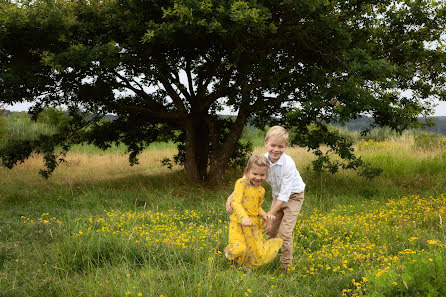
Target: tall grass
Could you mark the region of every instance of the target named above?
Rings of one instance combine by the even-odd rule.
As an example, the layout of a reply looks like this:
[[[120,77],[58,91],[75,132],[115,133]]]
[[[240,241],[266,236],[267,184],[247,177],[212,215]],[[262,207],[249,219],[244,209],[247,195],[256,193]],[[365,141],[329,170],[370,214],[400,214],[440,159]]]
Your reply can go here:
[[[57,131],[57,127],[41,122],[36,122],[32,121],[29,115],[25,112],[15,112],[5,118],[6,139],[32,139],[36,138],[39,134],[51,134]]]

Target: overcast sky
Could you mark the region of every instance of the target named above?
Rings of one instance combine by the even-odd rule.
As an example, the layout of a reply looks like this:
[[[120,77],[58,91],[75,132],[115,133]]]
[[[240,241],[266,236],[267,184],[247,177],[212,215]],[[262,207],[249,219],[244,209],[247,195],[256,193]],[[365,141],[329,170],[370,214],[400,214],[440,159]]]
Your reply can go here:
[[[12,106],[11,105],[7,106],[6,105],[6,109],[13,111],[27,111],[31,104],[27,103],[22,103],[24,104],[16,104]],[[446,116],[446,102],[442,102],[444,101],[440,102],[439,101],[438,105],[435,110],[436,111],[434,115],[437,116]]]

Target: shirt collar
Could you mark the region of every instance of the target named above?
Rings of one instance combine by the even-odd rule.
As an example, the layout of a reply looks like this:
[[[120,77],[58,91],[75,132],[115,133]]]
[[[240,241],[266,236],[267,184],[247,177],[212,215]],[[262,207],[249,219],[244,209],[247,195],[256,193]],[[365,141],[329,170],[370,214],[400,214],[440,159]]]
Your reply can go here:
[[[282,154],[280,158],[274,163],[272,163],[270,157],[268,153],[268,158],[267,156],[269,163],[270,161],[270,166],[283,165],[285,159],[284,155],[286,154]]]

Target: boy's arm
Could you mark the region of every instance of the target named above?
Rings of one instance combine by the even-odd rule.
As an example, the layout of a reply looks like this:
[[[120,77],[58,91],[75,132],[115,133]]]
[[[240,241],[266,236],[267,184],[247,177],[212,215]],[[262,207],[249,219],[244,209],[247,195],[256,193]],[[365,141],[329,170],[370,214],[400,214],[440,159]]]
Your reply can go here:
[[[275,215],[277,212],[281,207],[284,202],[280,200],[276,200],[273,204],[270,210],[268,211],[267,216],[270,215],[274,216],[275,218]]]
[[[288,201],[292,191],[293,183],[294,172],[293,168],[290,167],[292,166],[285,166],[280,187],[280,191],[278,197],[277,196],[277,201],[287,202]]]
[[[280,192],[277,198],[268,212],[268,214],[273,215],[275,215],[278,210],[282,207],[282,204],[288,201],[291,194],[292,189],[293,175],[293,168],[287,167],[289,168],[283,168],[285,169],[283,173],[282,180],[280,188]]]
[[[230,196],[227,199],[225,207],[227,212],[231,214],[232,214],[233,210],[232,205],[233,200],[233,196],[234,192],[232,192]]]
[[[234,192],[232,192],[230,196],[227,199],[225,207],[227,212],[231,214],[232,214],[233,210],[233,209],[232,205]],[[246,176],[241,177],[243,178]]]

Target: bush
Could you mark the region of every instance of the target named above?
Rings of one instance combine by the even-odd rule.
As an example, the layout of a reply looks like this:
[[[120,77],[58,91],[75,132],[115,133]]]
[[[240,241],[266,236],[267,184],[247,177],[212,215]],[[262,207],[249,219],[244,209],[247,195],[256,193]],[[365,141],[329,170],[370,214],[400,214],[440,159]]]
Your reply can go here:
[[[40,112],[37,118],[37,122],[46,124],[51,126],[55,128],[59,128],[64,126],[68,123],[69,119],[69,117],[65,115],[64,111],[53,107],[49,107]]]

